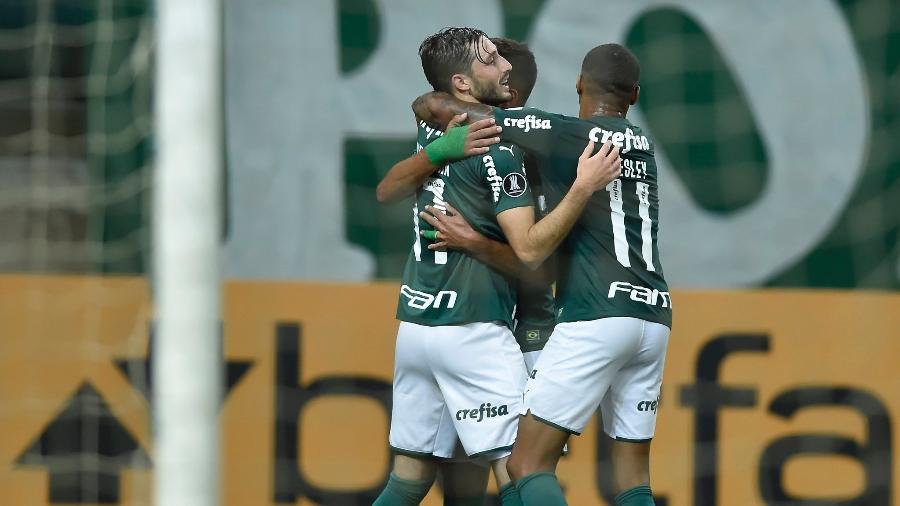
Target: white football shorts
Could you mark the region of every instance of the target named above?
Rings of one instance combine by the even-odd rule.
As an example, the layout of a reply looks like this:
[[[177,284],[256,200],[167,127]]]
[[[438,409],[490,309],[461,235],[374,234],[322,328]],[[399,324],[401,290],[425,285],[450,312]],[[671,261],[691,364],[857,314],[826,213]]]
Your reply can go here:
[[[665,357],[670,329],[662,324],[626,317],[613,317],[587,321],[559,323],[537,361],[525,389],[523,414],[529,411],[535,418],[567,432],[580,434],[599,406],[606,434],[619,441],[648,442],[654,435]]]
[[[522,410],[522,393],[527,375],[523,358],[512,332],[505,326],[493,323],[475,323],[458,326],[424,326],[401,321],[396,340],[392,415],[389,439],[390,446],[399,453],[420,456],[450,457],[457,434],[466,454],[471,457],[485,457],[491,460],[506,456],[514,442],[519,414]]]

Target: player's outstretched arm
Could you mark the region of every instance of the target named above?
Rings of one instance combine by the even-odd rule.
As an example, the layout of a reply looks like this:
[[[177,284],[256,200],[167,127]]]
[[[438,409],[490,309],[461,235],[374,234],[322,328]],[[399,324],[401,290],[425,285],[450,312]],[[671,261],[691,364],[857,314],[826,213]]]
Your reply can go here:
[[[454,117],[449,124],[446,133],[415,154],[395,164],[384,177],[376,189],[376,199],[382,203],[395,202],[413,194],[436,169],[453,160],[487,152],[490,145],[499,142],[500,127],[495,127],[493,118],[489,118],[464,126],[460,126],[466,119],[465,113]]]
[[[604,187],[621,174],[620,161],[618,148],[605,142],[598,152],[592,156],[594,144],[591,140],[579,158],[575,181],[567,194],[556,208],[545,217],[536,223],[532,212],[523,208],[508,209],[496,216],[512,248],[520,260],[531,268],[537,268],[558,246],[574,225],[592,194]]]
[[[534,274],[520,261],[515,253],[508,244],[490,239],[473,229],[461,214],[450,203],[446,203],[446,213],[442,212],[431,206],[426,206],[424,211],[420,213],[420,217],[434,227],[434,231],[421,231],[422,236],[435,242],[429,245],[428,249],[441,251],[449,249],[465,251],[480,261],[509,276],[530,279]]]
[[[454,116],[465,113],[471,122],[494,117],[494,108],[484,104],[462,101],[445,92],[429,92],[415,99],[412,105],[415,115],[433,127],[442,128],[450,122]]]

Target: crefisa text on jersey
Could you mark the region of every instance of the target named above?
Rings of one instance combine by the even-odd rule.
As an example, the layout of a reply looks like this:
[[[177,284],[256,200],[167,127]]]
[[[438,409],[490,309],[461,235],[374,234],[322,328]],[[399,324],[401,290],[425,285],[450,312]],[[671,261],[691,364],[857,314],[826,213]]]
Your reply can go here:
[[[635,135],[631,128],[626,128],[624,133],[610,130],[606,130],[598,126],[591,129],[588,135],[590,139],[596,143],[602,143],[609,142],[620,149],[620,153],[627,153],[634,149],[649,151],[650,147],[649,139],[645,136],[641,135]]]
[[[494,203],[499,202],[500,191],[503,180],[497,173],[494,161],[490,155],[485,155],[482,160],[487,170],[487,180],[491,187]]]
[[[532,130],[549,130],[553,128],[549,119],[540,119],[533,115],[527,115],[523,118],[512,118],[506,117],[504,120],[503,125],[507,127],[513,127],[521,129],[526,133]]]

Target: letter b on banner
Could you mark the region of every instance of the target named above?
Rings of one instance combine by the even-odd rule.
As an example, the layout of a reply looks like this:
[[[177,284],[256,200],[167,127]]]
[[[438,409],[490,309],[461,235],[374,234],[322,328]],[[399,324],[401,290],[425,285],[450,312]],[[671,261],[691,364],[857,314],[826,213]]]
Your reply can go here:
[[[329,489],[313,485],[301,470],[299,457],[300,439],[300,417],[304,408],[314,399],[329,396],[361,396],[373,399],[383,408],[386,416],[390,416],[392,387],[390,383],[375,378],[346,376],[321,378],[306,385],[299,384],[302,351],[299,325],[283,323],[278,325],[276,333],[275,410],[274,487],[273,500],[277,503],[295,503],[299,497],[306,497],[319,504],[371,504],[378,495],[387,476],[387,470],[375,486],[362,489]]]

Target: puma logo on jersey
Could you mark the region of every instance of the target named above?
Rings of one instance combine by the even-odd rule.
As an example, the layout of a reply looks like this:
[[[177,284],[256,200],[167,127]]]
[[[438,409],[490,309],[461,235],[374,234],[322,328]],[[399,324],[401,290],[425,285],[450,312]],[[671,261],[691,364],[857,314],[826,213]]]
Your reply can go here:
[[[631,300],[655,306],[661,301],[661,308],[672,307],[672,304],[669,292],[662,292],[656,289],[651,289],[644,287],[636,286],[626,282],[617,281],[611,283],[609,289],[608,298],[615,298],[620,292],[629,294]]]
[[[500,146],[499,145],[498,150],[504,150],[509,151],[510,155],[514,157],[514,152],[512,148],[508,146]]]
[[[490,155],[485,155],[482,161],[487,169],[487,181],[491,188],[493,195],[493,199],[494,203],[499,203],[500,191],[502,186],[503,180],[497,173],[493,159]]]
[[[540,119],[533,115],[527,115],[523,118],[510,118],[508,117],[504,118],[504,126],[522,129],[526,133],[533,129],[536,130],[548,130],[552,129],[551,123],[549,119]]]
[[[473,420],[477,422],[481,422],[486,418],[509,415],[508,405],[493,406],[489,403],[482,403],[478,409],[464,409],[456,412],[456,419],[461,421],[466,419]]]
[[[648,137],[641,135],[635,135],[631,128],[626,128],[625,132],[618,132],[604,129],[600,127],[590,129],[589,138],[596,143],[604,142],[609,142],[621,149],[621,153],[626,153],[634,149],[638,149],[646,151],[650,149],[650,143]]]
[[[456,291],[445,290],[438,292],[437,296],[424,292],[415,290],[404,284],[400,291],[401,295],[408,298],[407,305],[412,308],[422,310],[431,307],[438,309],[444,303],[446,297],[446,308],[451,310],[454,306],[458,295]]]

